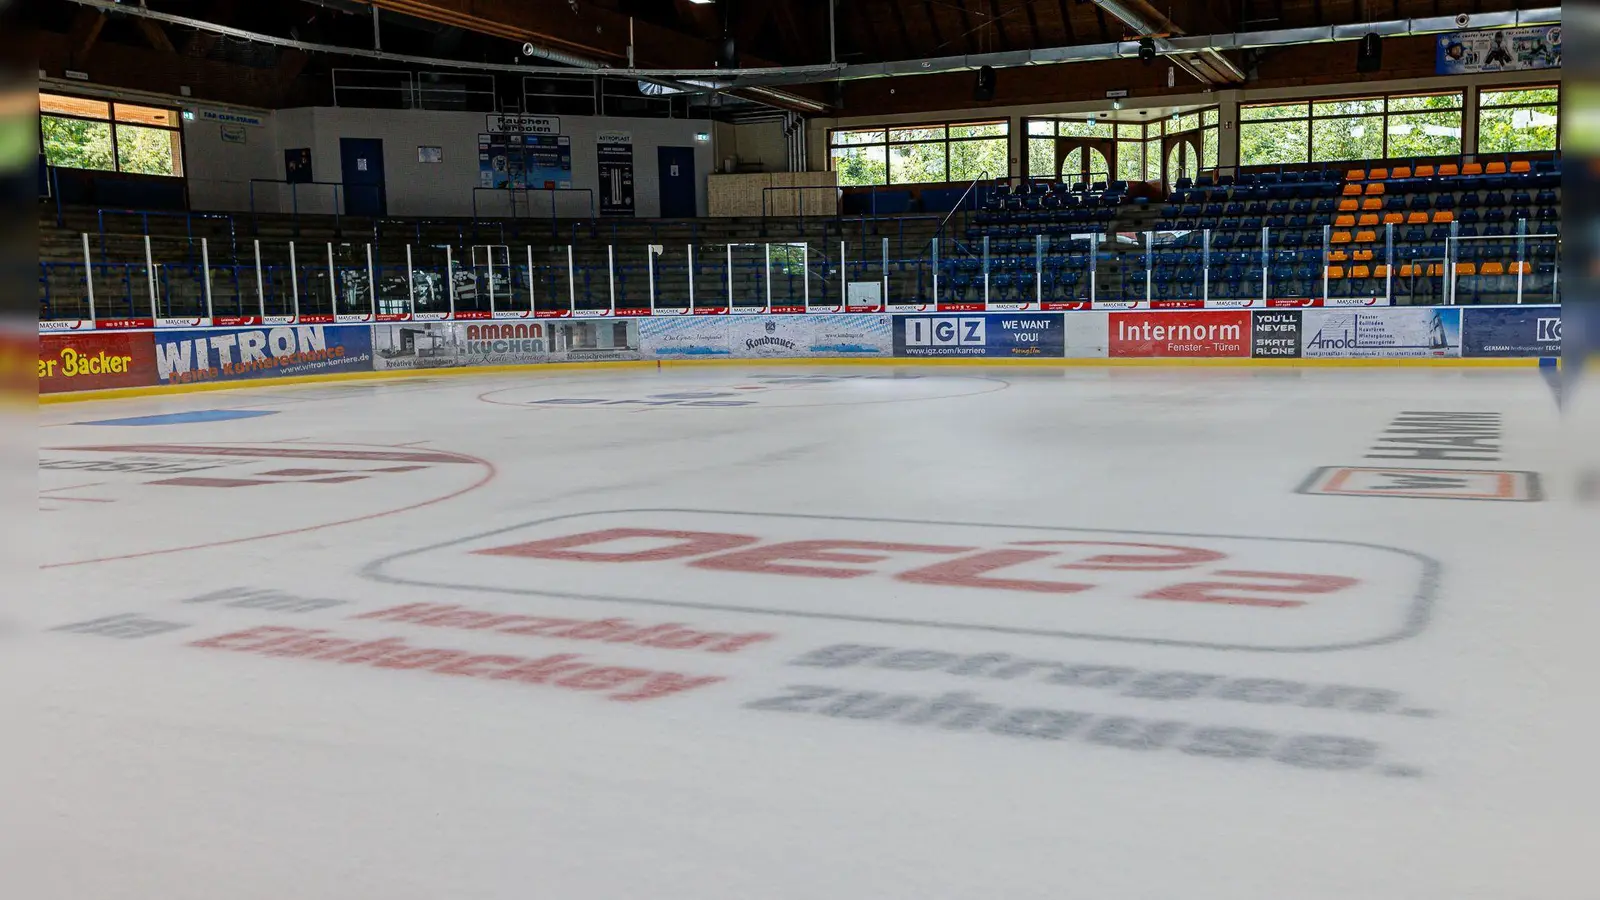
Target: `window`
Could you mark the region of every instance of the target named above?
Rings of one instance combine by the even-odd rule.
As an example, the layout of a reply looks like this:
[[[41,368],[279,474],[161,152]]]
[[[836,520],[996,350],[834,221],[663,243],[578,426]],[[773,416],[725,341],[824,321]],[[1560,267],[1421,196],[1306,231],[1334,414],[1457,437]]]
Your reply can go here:
[[[1216,106],[1204,109],[1176,111],[1153,121],[1141,114],[1139,122],[1103,122],[1096,118],[1080,119],[1032,118],[1025,120],[1028,137],[1028,175],[1037,178],[1059,178],[1064,182],[1111,180],[1159,182],[1163,176],[1163,147],[1174,135],[1183,134],[1193,139],[1193,150],[1169,156],[1167,177],[1175,179],[1202,169],[1216,167],[1220,115]],[[1084,141],[1096,142],[1094,152],[1086,158],[1074,145]],[[1058,140],[1066,153],[1060,173],[1055,168]],[[1109,150],[1115,146],[1115,167],[1107,165],[1101,146]]]
[[[1556,150],[1559,144],[1559,87],[1552,85],[1509,89],[1483,90],[1479,97],[1478,153],[1508,153]]]
[[[1306,102],[1278,103],[1243,106],[1240,113],[1240,165],[1276,165],[1459,154],[1461,150],[1461,125],[1464,94],[1453,93],[1322,99]]]
[[[979,178],[1003,178],[1009,175],[1009,121],[989,121],[834,130],[830,134],[830,156],[840,186],[859,186],[920,183],[964,182]]]
[[[72,168],[94,169],[152,175],[179,176],[183,174],[181,127],[178,112],[173,109],[43,93],[39,97],[41,146],[50,165]]]

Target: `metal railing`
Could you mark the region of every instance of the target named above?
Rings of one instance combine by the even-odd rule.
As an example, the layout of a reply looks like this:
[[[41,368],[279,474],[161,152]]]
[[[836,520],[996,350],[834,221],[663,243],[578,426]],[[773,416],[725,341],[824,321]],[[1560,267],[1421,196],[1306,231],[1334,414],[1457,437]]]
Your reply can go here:
[[[200,236],[198,260],[176,239],[110,234],[97,259],[89,232],[81,233],[79,260],[39,263],[41,318],[270,316],[458,314],[598,315],[943,308],[959,311],[1102,308],[1236,308],[1284,305],[1442,305],[1559,303],[1560,236],[1531,232],[1525,219],[1511,235],[1461,235],[1459,229],[1420,241],[1398,240],[1394,226],[1358,234],[1331,229],[1179,230],[1102,234],[1088,231],[974,233],[957,242],[933,237],[925,253],[906,254],[891,235],[838,234],[785,241],[623,239],[620,228],[610,242],[550,244],[476,238],[458,230],[436,242],[252,241],[240,248],[216,247]]]
[[[303,181],[291,181],[284,179],[251,178],[248,182],[249,186],[249,204],[253,233],[259,233],[259,223],[256,200],[256,184],[286,185],[290,188],[291,206],[291,216],[294,227],[294,234],[298,237],[300,233],[299,218],[299,190],[302,185],[325,186],[332,187],[332,212],[336,232],[342,230],[340,219],[342,212],[342,205],[340,201],[340,190],[343,186],[343,182]]]

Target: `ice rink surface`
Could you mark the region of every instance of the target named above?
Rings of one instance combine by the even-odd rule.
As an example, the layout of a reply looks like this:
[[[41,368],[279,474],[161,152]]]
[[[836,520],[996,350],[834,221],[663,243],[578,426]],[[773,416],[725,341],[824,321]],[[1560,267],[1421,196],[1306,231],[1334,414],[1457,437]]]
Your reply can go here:
[[[1586,900],[1595,887],[1597,630],[1593,509],[1578,503],[1551,393],[1534,369],[992,369],[913,366],[589,371],[335,383],[50,406],[41,410],[39,588],[1,618],[0,864],[6,896],[34,900],[317,900],[1090,898],[1112,900]]]

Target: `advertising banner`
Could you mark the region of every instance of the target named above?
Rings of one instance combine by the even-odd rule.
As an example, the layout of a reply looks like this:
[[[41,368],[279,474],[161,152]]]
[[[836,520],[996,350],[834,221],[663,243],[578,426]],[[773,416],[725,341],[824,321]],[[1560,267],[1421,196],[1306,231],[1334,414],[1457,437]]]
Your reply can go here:
[[[1257,311],[1252,314],[1252,356],[1256,358],[1297,358],[1301,356],[1301,313],[1297,310]]]
[[[570,189],[572,185],[572,163],[570,138],[562,134],[479,134],[479,187],[496,188]]]
[[[890,316],[874,314],[824,314],[804,316],[736,316],[714,318],[645,319],[640,326],[643,352],[647,358],[809,358],[882,357],[890,355],[893,344]]]
[[[1164,357],[1190,358],[1249,357],[1251,353],[1252,326],[1251,313],[1247,311],[1219,311],[1215,312],[1111,313],[1109,323],[1109,355],[1114,358],[1141,358]]]
[[[1470,357],[1553,357],[1561,355],[1562,343],[1561,307],[1555,306],[1508,308],[1470,308],[1462,311],[1462,355]]]
[[[160,332],[145,336],[153,338],[157,383],[164,385],[211,381],[231,381],[370,370],[374,367],[370,326],[284,326],[271,328],[243,329],[216,328],[200,330]]]
[[[480,365],[513,365],[547,362],[550,356],[549,323],[517,320],[504,322],[488,321],[482,323],[418,322],[377,325],[372,328],[373,366],[379,370],[445,368]]]
[[[1307,358],[1411,358],[1460,356],[1461,347],[1461,317],[1459,308],[1393,307],[1373,310],[1302,310],[1302,355]]]
[[[550,347],[550,362],[572,361],[638,360],[642,358],[639,319],[598,319],[594,320],[565,320],[545,323]]]
[[[1529,27],[1446,33],[1436,37],[1436,75],[1455,75],[1559,68],[1561,64],[1561,26],[1535,26]]]
[[[597,136],[597,159],[600,188],[599,193],[599,215],[604,216],[616,216],[629,217],[635,215],[634,170],[634,154],[630,131],[605,131]]]
[[[1060,314],[1033,313],[1010,315],[896,316],[893,321],[893,354],[898,357],[924,358],[957,357],[1061,358],[1065,356],[1066,338],[1066,319]]]
[[[44,393],[152,386],[157,384],[153,337],[150,333],[106,332],[88,332],[79,334],[47,334],[39,337],[38,354],[39,392]]]

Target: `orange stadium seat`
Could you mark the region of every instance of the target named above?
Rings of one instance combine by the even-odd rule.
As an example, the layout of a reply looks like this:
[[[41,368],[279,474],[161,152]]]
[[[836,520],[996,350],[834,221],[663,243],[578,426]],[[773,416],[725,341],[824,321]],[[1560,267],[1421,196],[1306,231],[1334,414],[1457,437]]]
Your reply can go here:
[[[1442,276],[1444,273],[1444,267],[1442,263],[1429,263],[1426,269],[1426,275],[1430,277]]]
[[[1505,267],[1502,262],[1494,261],[1490,261],[1482,264],[1478,274],[1487,276],[1492,275],[1501,275],[1505,274]]]
[[[1447,210],[1442,210],[1433,212],[1431,221],[1435,224],[1447,224],[1454,221],[1454,215],[1453,211]]]
[[[1468,262],[1458,262],[1455,266],[1455,271],[1458,276],[1471,276],[1476,274],[1476,267],[1474,263]]]
[[[1330,279],[1343,279],[1345,276],[1345,269],[1341,266],[1328,266],[1326,275]]]
[[[1359,206],[1363,210],[1381,210],[1383,205],[1382,197],[1366,197]]]
[[[1375,213],[1364,213],[1360,215],[1359,226],[1376,226],[1379,222],[1379,216]]]
[[[1362,192],[1362,186],[1357,184],[1347,183],[1342,190],[1343,196],[1359,196]]]
[[[1420,274],[1420,267],[1413,264],[1408,263],[1402,265],[1399,270],[1399,276],[1403,278],[1410,278]]]
[[[1363,230],[1356,233],[1354,239],[1355,243],[1372,243],[1377,241],[1377,233],[1373,230]]]
[[[1389,172],[1387,168],[1374,168],[1369,170],[1368,177],[1371,180],[1383,180],[1389,178]]]
[[[1339,201],[1338,210],[1345,212],[1354,211],[1359,209],[1359,201],[1351,198],[1347,198]]]
[[[1373,261],[1375,252],[1370,249],[1359,249],[1353,252],[1352,258],[1356,261]]]
[[[1385,184],[1378,182],[1373,182],[1366,185],[1365,193],[1368,195],[1383,195],[1385,192]]]
[[[1346,175],[1347,181],[1360,181],[1366,179],[1366,174],[1365,170],[1359,169],[1352,169],[1347,171]]]
[[[1509,274],[1521,274],[1526,275],[1532,273],[1531,263],[1524,261],[1512,263],[1509,270]]]
[[[1398,212],[1392,212],[1384,215],[1382,222],[1387,225],[1394,224],[1403,224],[1406,217],[1404,213]]]
[[[1356,220],[1355,216],[1348,214],[1341,214],[1336,216],[1333,223],[1334,227],[1343,228],[1350,228],[1356,226]]]
[[[1484,172],[1490,175],[1501,175],[1507,173],[1507,164],[1503,161],[1493,161],[1486,164]]]
[[[1371,276],[1371,272],[1369,267],[1365,265],[1355,265],[1350,270],[1350,278],[1367,278]]]
[[[1462,165],[1460,174],[1464,176],[1474,176],[1484,174],[1484,167],[1479,163],[1474,162],[1472,163],[1466,163]]]
[[[1427,224],[1429,220],[1429,213],[1421,211],[1413,211],[1406,215],[1406,224],[1414,225],[1423,224]]]
[[[1377,264],[1373,270],[1373,276],[1379,278],[1387,278],[1389,275],[1390,269],[1388,265],[1384,264]]]
[[[1445,163],[1438,166],[1438,175],[1442,177],[1451,177],[1460,174],[1460,169],[1455,163]]]
[[[1525,160],[1517,160],[1510,163],[1510,171],[1513,173],[1527,173],[1531,171],[1531,165],[1529,161]]]
[[[1332,231],[1330,238],[1330,243],[1337,244],[1350,243],[1352,239],[1352,235],[1350,231],[1341,231]]]
[[[1391,173],[1391,177],[1397,179],[1407,179],[1412,177],[1412,168],[1405,166],[1394,167]]]
[[[1422,178],[1433,177],[1435,174],[1435,167],[1431,165],[1424,164],[1416,166],[1414,173],[1415,177]]]
[[[1343,250],[1330,250],[1327,254],[1328,261],[1333,262],[1346,262],[1349,258],[1349,254]]]

